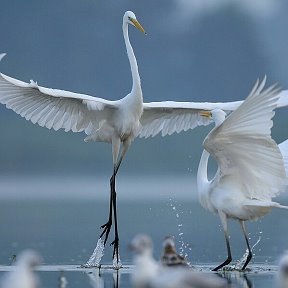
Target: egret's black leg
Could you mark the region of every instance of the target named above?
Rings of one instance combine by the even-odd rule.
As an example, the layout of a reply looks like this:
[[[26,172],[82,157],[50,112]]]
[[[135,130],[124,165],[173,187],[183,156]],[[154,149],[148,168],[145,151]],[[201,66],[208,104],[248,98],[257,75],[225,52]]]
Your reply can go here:
[[[216,271],[229,264],[232,260],[231,250],[229,240],[227,225],[227,219],[225,213],[221,212],[223,211],[218,211],[218,213],[220,217],[221,222],[223,227],[226,244],[228,255],[227,259],[221,264],[219,265],[211,271]]]
[[[217,271],[223,267],[229,264],[232,260],[231,250],[229,241],[229,237],[227,233],[225,233],[225,237],[227,249],[228,255],[227,259],[221,264],[212,270],[213,271]]]
[[[116,253],[117,264],[119,261],[119,237],[118,230],[117,211],[117,197],[115,185],[116,181],[115,182],[116,178],[117,168],[115,168],[115,171],[113,175],[112,196],[112,200],[113,210],[114,220],[115,234],[115,238],[111,245],[113,245],[113,257],[112,255],[113,259]],[[119,168],[120,164],[119,166],[118,164],[118,170]]]
[[[249,241],[245,226],[245,222],[244,221],[240,221],[241,227],[244,234],[246,243],[247,245],[248,251],[248,255],[244,265],[243,264],[242,270],[245,270],[246,266],[248,265],[251,260],[253,255],[249,244]]]
[[[113,190],[115,190],[115,186],[113,189],[113,184],[114,186],[116,185],[112,182],[115,182],[114,178],[115,180],[114,172],[112,176],[110,179],[110,196],[109,211],[109,215],[108,222],[101,226],[101,227],[103,230],[100,236],[101,239],[104,234],[105,234],[104,244],[105,246],[111,229],[112,223],[112,218],[113,200]]]
[[[115,232],[115,238],[111,245],[113,245],[113,259],[116,253],[116,259],[118,264],[119,262],[119,237],[118,230],[117,211],[117,206],[116,187],[115,189],[116,183],[116,176],[118,172],[123,159],[130,145],[130,140],[124,142],[122,148],[121,154],[118,161],[116,165],[114,165],[114,171],[113,175],[111,179],[111,193],[113,212],[114,216]]]

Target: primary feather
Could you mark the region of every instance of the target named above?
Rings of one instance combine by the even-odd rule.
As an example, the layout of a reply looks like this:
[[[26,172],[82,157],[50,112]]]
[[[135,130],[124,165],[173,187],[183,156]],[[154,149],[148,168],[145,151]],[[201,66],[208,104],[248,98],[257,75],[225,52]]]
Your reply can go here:
[[[278,93],[280,91],[272,86],[262,92],[264,80],[260,85],[255,87],[247,98],[237,110],[230,114],[222,124],[211,131],[204,141],[204,147],[217,161],[220,171],[220,182],[228,177],[232,177],[238,179],[238,183],[242,192],[250,199],[269,200],[278,194],[281,189],[285,175],[282,156],[280,151],[276,143],[271,137],[272,118],[274,114],[274,109],[279,98]]]

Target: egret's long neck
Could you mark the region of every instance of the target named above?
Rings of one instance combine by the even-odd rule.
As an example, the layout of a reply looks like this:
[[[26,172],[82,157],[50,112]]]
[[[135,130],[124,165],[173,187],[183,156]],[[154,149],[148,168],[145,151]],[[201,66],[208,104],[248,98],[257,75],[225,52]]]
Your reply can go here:
[[[203,191],[209,183],[207,174],[208,166],[208,161],[210,154],[204,149],[202,153],[202,154],[198,168],[197,177],[197,184],[199,196]]]
[[[132,87],[132,91],[135,91],[140,90],[141,92],[141,83],[139,74],[138,69],[138,67],[135,55],[129,39],[128,30],[128,24],[124,22],[123,23],[123,32],[126,48],[131,69],[133,85]]]

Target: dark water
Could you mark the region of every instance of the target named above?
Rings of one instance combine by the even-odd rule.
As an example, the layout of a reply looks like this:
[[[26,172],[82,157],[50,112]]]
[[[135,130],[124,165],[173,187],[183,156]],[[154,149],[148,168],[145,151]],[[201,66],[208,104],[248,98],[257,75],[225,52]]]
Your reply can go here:
[[[78,265],[86,263],[94,249],[98,239],[101,225],[107,221],[108,203],[105,199],[92,199],[78,197],[71,200],[55,197],[42,199],[34,199],[22,197],[21,199],[2,199],[0,203],[0,265],[10,265],[12,256],[27,248],[35,249],[43,256],[43,265]],[[162,241],[166,235],[174,235],[178,249],[182,249],[191,263],[200,267],[202,264],[219,263],[226,257],[224,238],[219,219],[203,209],[193,197],[181,198],[161,196],[152,200],[144,195],[141,199],[133,201],[119,199],[119,225],[121,245],[120,252],[122,262],[125,266],[132,264],[132,256],[127,247],[133,236],[139,233],[147,233],[153,238],[155,259],[160,257]],[[250,233],[250,241],[252,246],[261,237],[260,243],[254,248],[253,264],[263,268],[264,272],[254,270],[246,275],[231,273],[227,276],[239,287],[275,287],[275,269],[279,257],[288,247],[287,211],[281,210],[274,210],[263,219],[259,221],[247,224],[247,229]],[[68,287],[96,287],[91,272],[97,273],[97,270],[77,270],[63,272],[68,281]],[[233,257],[235,261],[241,258],[246,248],[243,236],[238,223],[230,220],[229,225]],[[57,287],[61,271],[39,271],[42,287]],[[115,287],[117,272],[101,272],[106,287]],[[120,271],[118,278],[118,287],[130,287],[130,272]],[[108,245],[105,250],[105,254],[102,259],[102,264],[112,264],[112,248]],[[108,241],[113,242],[113,230]],[[269,271],[269,265],[275,268]]]

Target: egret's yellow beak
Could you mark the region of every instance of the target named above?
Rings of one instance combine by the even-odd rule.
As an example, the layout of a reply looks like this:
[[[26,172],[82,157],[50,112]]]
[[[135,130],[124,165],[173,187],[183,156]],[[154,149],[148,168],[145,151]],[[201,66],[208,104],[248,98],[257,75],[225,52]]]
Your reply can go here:
[[[199,114],[199,115],[204,117],[211,118],[212,116],[212,115],[211,111],[203,110],[204,111],[200,111]]]
[[[137,20],[133,18],[129,18],[129,19],[134,25],[134,26],[146,35],[147,35],[147,34],[143,27],[142,26]]]

